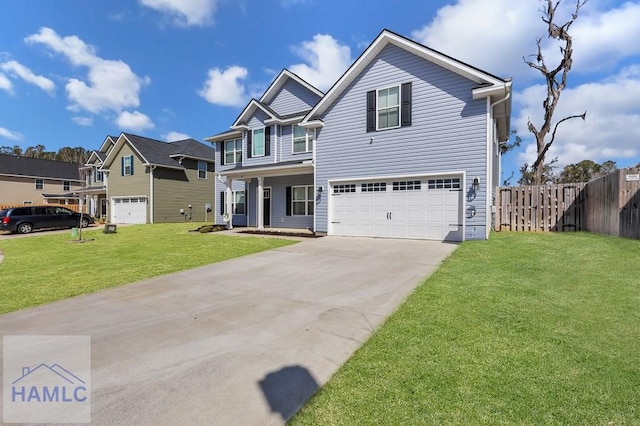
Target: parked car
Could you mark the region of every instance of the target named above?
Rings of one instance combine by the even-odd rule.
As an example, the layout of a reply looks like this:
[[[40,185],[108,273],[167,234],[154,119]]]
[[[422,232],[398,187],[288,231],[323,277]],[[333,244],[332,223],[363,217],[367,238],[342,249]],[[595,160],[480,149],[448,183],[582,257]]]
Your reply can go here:
[[[61,228],[86,227],[95,222],[95,219],[89,215],[83,214],[81,219],[81,214],[64,207],[48,206],[25,206],[19,207],[8,208],[0,210],[0,229],[14,233],[20,233],[24,234],[29,233],[36,229],[49,228]]]

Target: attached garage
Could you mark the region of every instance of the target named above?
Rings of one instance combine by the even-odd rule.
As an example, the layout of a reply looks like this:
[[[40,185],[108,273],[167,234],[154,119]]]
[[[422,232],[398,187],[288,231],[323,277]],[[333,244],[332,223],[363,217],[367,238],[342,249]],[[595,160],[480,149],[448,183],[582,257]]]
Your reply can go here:
[[[112,215],[111,222],[113,223],[128,224],[143,224],[147,223],[147,197],[115,197],[111,199],[111,211]]]
[[[372,180],[336,181],[330,183],[330,200],[329,235],[422,239],[454,241],[463,241],[463,204],[462,175],[453,176],[428,176]]]

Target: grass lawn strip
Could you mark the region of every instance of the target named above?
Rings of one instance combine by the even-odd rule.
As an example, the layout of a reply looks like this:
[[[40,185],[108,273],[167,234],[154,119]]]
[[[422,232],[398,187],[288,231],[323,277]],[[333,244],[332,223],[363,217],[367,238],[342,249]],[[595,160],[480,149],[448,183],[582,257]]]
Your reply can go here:
[[[522,424],[583,424],[606,425],[639,424],[640,364],[640,241],[583,233],[528,234],[522,233],[498,233],[485,242],[468,241],[462,244],[434,275],[416,290],[405,303],[312,399],[289,424],[295,425]]]
[[[52,234],[0,241],[0,251],[4,252],[4,259],[0,266],[0,314],[128,283],[288,245],[296,242],[283,239],[229,236],[212,233],[191,233],[186,231],[197,228],[200,224],[182,223],[118,227],[117,234],[104,234],[98,230],[83,230],[83,239],[94,239],[83,243],[71,243],[70,234]]]

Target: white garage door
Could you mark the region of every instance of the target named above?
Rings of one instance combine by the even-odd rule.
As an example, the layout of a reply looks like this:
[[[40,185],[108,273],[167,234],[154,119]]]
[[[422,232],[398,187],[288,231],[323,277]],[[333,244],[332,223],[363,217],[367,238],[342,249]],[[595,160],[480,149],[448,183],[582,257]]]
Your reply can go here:
[[[463,241],[463,196],[460,177],[425,177],[417,178],[337,183],[331,186],[330,234],[335,235],[423,239],[455,241]]]
[[[117,198],[112,198],[112,216],[111,223],[130,224],[143,224],[147,222],[147,197],[119,197]]]

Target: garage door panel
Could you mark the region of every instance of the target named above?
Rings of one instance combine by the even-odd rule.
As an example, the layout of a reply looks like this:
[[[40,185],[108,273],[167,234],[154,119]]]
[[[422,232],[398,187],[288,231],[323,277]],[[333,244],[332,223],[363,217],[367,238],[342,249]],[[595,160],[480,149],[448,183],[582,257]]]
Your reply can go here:
[[[443,177],[436,180],[430,177],[418,178],[412,177],[407,179],[398,179],[360,183],[349,183],[358,189],[354,192],[340,194],[341,202],[332,204],[330,215],[332,224],[331,233],[338,235],[355,235],[379,237],[407,238],[461,241],[463,237],[462,228],[463,193],[458,190],[461,179],[457,177]],[[341,221],[340,225],[334,222]]]

